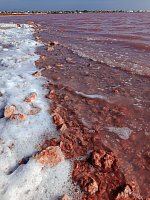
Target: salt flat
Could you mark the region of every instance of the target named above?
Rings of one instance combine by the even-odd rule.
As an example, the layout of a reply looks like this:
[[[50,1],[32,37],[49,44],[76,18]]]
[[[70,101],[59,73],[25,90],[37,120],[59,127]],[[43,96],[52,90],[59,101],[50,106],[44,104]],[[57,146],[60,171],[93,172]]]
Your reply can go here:
[[[37,147],[39,145],[47,138],[57,137],[57,132],[53,124],[52,119],[48,112],[49,104],[44,97],[47,92],[42,86],[46,81],[47,79],[34,77],[32,74],[37,70],[34,62],[40,57],[35,54],[35,49],[42,44],[36,42],[33,37],[34,31],[30,25],[23,24],[20,28],[15,24],[4,24],[0,24],[0,181],[0,200],[26,200],[37,199],[47,200],[49,199],[54,200],[63,195],[69,192],[71,186],[70,179],[71,166],[70,161],[64,161],[53,167],[44,166],[35,159],[31,157],[38,152]],[[11,119],[4,117],[4,109],[10,106],[14,106],[16,110],[17,114],[13,115],[18,117]],[[23,100],[32,93],[36,94],[36,99],[32,102],[26,102]],[[32,108],[38,108],[39,113],[31,114]],[[18,116],[26,116],[22,121]],[[25,164],[19,162],[23,159]]]

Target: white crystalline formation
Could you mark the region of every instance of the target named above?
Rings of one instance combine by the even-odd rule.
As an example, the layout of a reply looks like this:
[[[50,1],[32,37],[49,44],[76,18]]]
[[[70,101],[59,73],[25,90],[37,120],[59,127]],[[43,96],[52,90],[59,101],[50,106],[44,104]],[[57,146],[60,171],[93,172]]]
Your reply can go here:
[[[46,80],[43,78],[38,78],[31,75],[37,70],[34,62],[40,57],[34,53],[37,46],[42,45],[33,40],[33,29],[28,25],[22,25],[18,28],[15,24],[0,24],[0,200],[41,200],[54,200],[67,193],[70,186],[69,177],[71,168],[69,161],[64,161],[53,167],[43,167],[41,163],[37,162],[37,160],[32,158],[32,155],[37,151],[36,147],[43,142],[44,137],[57,137],[57,133],[53,125],[51,117],[48,113],[49,104],[44,97],[47,92],[42,87]],[[28,117],[23,121],[9,120],[9,113],[5,113],[6,117],[3,116],[5,106],[15,106],[15,108],[12,112],[24,113]],[[33,102],[26,102],[24,99],[33,93],[38,94]],[[18,165],[19,161],[24,158],[28,158],[29,161],[25,164]],[[28,115],[31,113],[31,108],[38,108],[40,109],[35,114]]]

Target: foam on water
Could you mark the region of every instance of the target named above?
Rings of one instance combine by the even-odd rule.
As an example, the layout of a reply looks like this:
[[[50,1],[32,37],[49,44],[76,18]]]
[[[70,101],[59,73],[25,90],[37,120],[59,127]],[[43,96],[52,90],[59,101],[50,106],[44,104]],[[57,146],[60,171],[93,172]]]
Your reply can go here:
[[[86,93],[76,91],[76,95],[77,94],[90,99],[98,99],[108,101],[108,100],[107,96],[96,94],[84,94]]]
[[[118,137],[125,140],[129,139],[130,136],[132,132],[132,130],[127,127],[121,127],[123,128],[115,127],[108,127],[108,129],[109,131],[114,133],[118,135]]]
[[[14,24],[0,24],[0,93],[0,181],[0,199],[3,200],[40,199],[44,200],[49,199],[54,200],[68,191],[69,185],[71,166],[69,161],[65,161],[54,167],[45,168],[35,160],[30,157],[37,151],[36,147],[43,142],[45,137],[49,138],[58,137],[50,115],[48,114],[49,104],[44,97],[47,92],[42,86],[46,81],[44,78],[37,78],[31,75],[36,71],[35,61],[40,57],[34,53],[37,46],[42,45],[33,40],[33,29],[28,25],[22,25],[20,29]],[[4,107],[7,105],[15,105],[19,113],[23,113],[27,115],[27,120],[20,122],[7,120],[3,115]],[[37,99],[31,104],[24,102],[24,99],[32,92],[37,92]],[[42,111],[35,115],[28,115],[32,106],[39,107]],[[24,158],[29,158],[29,160],[26,164],[18,165],[19,161]]]

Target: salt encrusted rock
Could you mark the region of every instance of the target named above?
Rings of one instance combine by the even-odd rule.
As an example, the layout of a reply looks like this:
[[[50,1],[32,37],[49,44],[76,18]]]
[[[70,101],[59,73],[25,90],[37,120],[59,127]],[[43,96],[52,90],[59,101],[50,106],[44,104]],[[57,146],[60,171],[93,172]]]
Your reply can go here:
[[[93,194],[95,194],[98,190],[98,185],[94,178],[93,178],[89,176],[83,176],[80,181],[81,188],[86,192],[92,195]]]
[[[70,200],[69,196],[65,194],[60,200]]]
[[[6,106],[4,110],[4,117],[8,118],[12,117],[10,116],[13,115],[16,111],[16,107],[13,105],[9,106]]]
[[[35,159],[43,165],[45,166],[49,166],[51,167],[55,166],[61,162],[64,161],[64,156],[59,146],[53,146],[49,147],[37,154],[33,156]]]
[[[37,93],[33,92],[29,95],[29,96],[24,99],[24,101],[29,103],[34,101],[37,97]]]
[[[27,119],[27,115],[25,114],[24,114],[18,113],[20,114],[15,114],[11,115],[9,119],[13,121],[13,120],[16,121],[23,121]]]
[[[41,75],[41,71],[37,71],[32,74],[32,75],[37,78],[40,77],[41,77],[42,73]]]

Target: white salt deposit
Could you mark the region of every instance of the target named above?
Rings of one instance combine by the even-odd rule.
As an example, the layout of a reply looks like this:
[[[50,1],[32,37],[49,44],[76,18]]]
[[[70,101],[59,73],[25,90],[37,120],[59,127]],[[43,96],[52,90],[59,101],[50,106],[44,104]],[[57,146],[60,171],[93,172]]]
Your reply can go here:
[[[33,29],[28,25],[22,25],[21,28],[17,28],[16,24],[1,24],[0,25],[0,200],[35,200],[53,200],[58,199],[58,197],[68,192],[70,185],[70,176],[71,166],[69,161],[65,161],[59,164],[55,167],[44,167],[31,157],[37,150],[36,147],[43,142],[45,137],[51,138],[52,137],[57,137],[57,133],[53,124],[51,117],[48,113],[49,104],[44,97],[47,92],[42,86],[46,81],[44,78],[36,78],[31,74],[36,71],[35,61],[40,57],[34,53],[37,46],[42,45],[33,40]],[[7,105],[15,105],[18,112],[26,114],[28,118],[24,121],[10,121],[3,116],[4,108]],[[42,111],[35,115],[28,115],[31,109],[31,103],[24,102],[24,98],[28,96],[32,92],[37,92],[37,97],[32,106],[39,107]],[[24,158],[28,158],[30,160],[25,164],[18,165],[19,161]]]
[[[119,127],[108,127],[108,129],[109,131],[114,133],[118,135],[120,138],[125,140],[129,139],[130,136],[132,132],[132,130],[127,127],[117,128]]]

